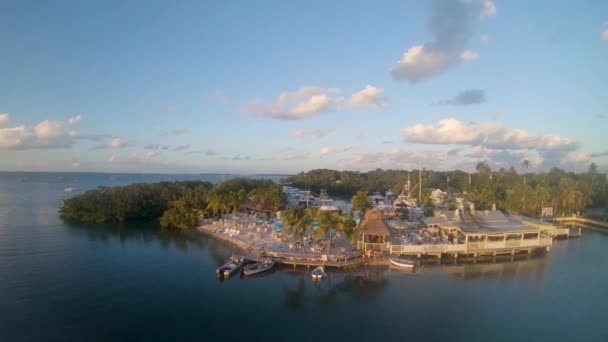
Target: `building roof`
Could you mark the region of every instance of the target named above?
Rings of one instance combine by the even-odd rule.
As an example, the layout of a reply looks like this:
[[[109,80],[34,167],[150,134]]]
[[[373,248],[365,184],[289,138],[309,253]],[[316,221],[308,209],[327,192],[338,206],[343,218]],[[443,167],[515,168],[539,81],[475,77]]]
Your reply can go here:
[[[466,234],[493,234],[512,233],[537,232],[537,229],[524,224],[519,220],[510,218],[500,211],[496,210],[476,211],[472,216],[469,212],[443,211],[439,212],[432,218],[425,218],[425,224],[435,224],[446,228],[451,227],[457,228]]]
[[[372,209],[366,213],[360,226],[363,231],[364,235],[389,236],[390,232],[388,226],[384,220],[383,214],[380,210],[376,209]]]

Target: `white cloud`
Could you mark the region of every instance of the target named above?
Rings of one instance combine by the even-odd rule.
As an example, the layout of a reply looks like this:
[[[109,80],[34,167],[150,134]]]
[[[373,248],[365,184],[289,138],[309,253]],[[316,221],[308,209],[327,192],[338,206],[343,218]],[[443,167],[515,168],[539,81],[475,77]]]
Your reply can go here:
[[[260,100],[255,100],[243,106],[243,110],[248,113],[255,115],[284,120],[295,120],[313,117],[325,113],[346,108],[362,108],[370,106],[381,108],[388,99],[382,96],[383,89],[368,84],[365,88],[352,94],[350,98],[346,100],[338,96],[340,89],[334,88],[324,88],[312,86],[306,86],[292,92],[282,92],[273,103],[267,104]]]
[[[325,156],[329,155],[330,151],[331,150],[327,147],[322,147],[320,150],[319,154],[321,158]]]
[[[144,158],[145,160],[149,160],[154,158],[158,156],[159,154],[159,152],[153,151],[149,151],[145,153]]]
[[[67,123],[59,121],[44,120],[33,126],[27,126],[23,125],[15,127],[0,128],[0,149],[22,150],[31,149],[39,149],[62,148],[71,147],[75,142],[78,137],[65,130]],[[7,112],[0,116],[0,123],[5,124],[9,121],[10,117]]]
[[[478,58],[478,56],[479,56],[477,52],[470,50],[466,50],[462,52],[461,51],[460,58],[464,61],[472,61]]]
[[[472,35],[474,25],[476,25],[480,18],[489,17],[496,15],[496,7],[492,2],[479,0],[455,1],[433,0],[431,4],[432,11],[429,25],[429,29],[432,35],[432,39],[426,43],[412,46],[406,51],[391,72],[392,78],[399,81],[407,81],[411,83],[416,83],[427,79],[464,61],[471,61],[478,58],[478,53],[465,48]]]
[[[608,30],[604,30],[602,33],[602,38],[604,41],[608,41]]]
[[[321,128],[309,130],[305,130],[298,128],[292,130],[289,134],[292,137],[298,138],[307,137],[312,137],[320,139],[325,137],[326,135],[335,131],[335,128],[331,127],[327,127],[329,128]]]
[[[7,123],[10,119],[10,114],[8,113],[0,113],[0,127]]]
[[[334,103],[328,94],[337,92],[332,88],[323,88],[311,86],[306,86],[292,92],[282,92],[275,101],[268,105],[259,100],[253,101],[245,106],[245,110],[253,114],[258,115],[285,120],[295,120],[314,116],[333,109]]]
[[[292,137],[302,137],[304,135],[304,131],[302,129],[296,128],[291,131],[290,131],[289,135]]]
[[[488,17],[495,16],[497,12],[497,9],[494,3],[490,1],[486,0],[482,2],[484,3],[483,4],[482,17]]]
[[[411,83],[415,83],[421,81],[430,77],[436,73],[445,70],[457,62],[454,55],[444,53],[440,51],[434,51],[423,45],[418,45],[410,48],[405,52],[402,59],[398,61],[397,65],[392,71],[393,78],[397,80],[406,80]]]
[[[113,138],[107,143],[102,144],[91,147],[95,150],[106,149],[116,149],[125,148],[133,145],[134,144],[128,143],[123,139],[119,137],[114,137],[116,138]]]
[[[116,160],[116,156],[113,155],[111,156],[106,160],[109,162],[114,162]]]
[[[410,142],[428,144],[453,144],[477,146],[483,146],[496,149],[525,149],[548,150],[572,150],[577,147],[577,143],[575,139],[557,136],[558,135],[547,135],[531,133],[521,129],[509,129],[503,124],[498,122],[474,123],[465,124],[454,118],[441,120],[435,125],[429,125],[419,124],[404,128],[403,131],[405,140]]]
[[[68,119],[68,124],[70,125],[74,125],[80,121],[81,119],[81,115],[77,115],[77,116],[72,117]]]
[[[352,94],[350,99],[347,104],[352,107],[359,107],[374,106],[378,108],[382,108],[387,100],[388,99],[382,96],[383,89],[370,85],[366,85],[366,87],[360,91]]]
[[[480,36],[480,40],[485,43],[487,43],[491,42],[492,38],[490,34],[483,34]]]
[[[560,163],[563,164],[574,164],[587,163],[590,159],[589,155],[586,153],[582,151],[571,151],[566,154],[561,158]]]
[[[120,148],[124,146],[125,145],[124,141],[120,138],[113,138],[110,143],[110,147],[115,148]]]

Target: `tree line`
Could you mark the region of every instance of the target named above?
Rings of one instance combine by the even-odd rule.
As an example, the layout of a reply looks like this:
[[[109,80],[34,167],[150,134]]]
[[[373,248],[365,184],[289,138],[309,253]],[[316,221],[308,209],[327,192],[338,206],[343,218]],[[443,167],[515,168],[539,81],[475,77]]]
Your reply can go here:
[[[587,172],[581,173],[568,172],[555,167],[547,172],[533,173],[527,171],[530,162],[523,160],[519,173],[515,168],[492,170],[487,163],[481,162],[476,165],[476,171],[469,173],[460,170],[444,171],[421,170],[422,198],[426,207],[432,206],[429,196],[432,190],[440,189],[448,193],[446,207],[450,209],[456,208],[453,194],[462,194],[466,200],[473,202],[480,209],[490,209],[494,203],[500,209],[512,214],[521,214],[534,217],[540,217],[542,207],[552,207],[557,215],[568,215],[586,208],[608,208],[608,188],[606,174],[598,173],[596,164],[591,163]],[[315,192],[325,188],[331,196],[352,197],[359,191],[369,194],[376,191],[382,192],[388,190],[398,194],[406,183],[409,175],[412,185],[418,184],[419,170],[387,170],[377,169],[369,172],[343,171],[319,169],[305,172],[286,178],[283,182],[296,187],[309,189]],[[363,201],[364,195],[359,194],[359,201]]]
[[[72,221],[94,223],[107,223],[134,220],[159,220],[160,225],[165,228],[185,229],[194,227],[203,217],[220,217],[227,213],[235,213],[240,210],[249,209],[264,212],[272,212],[284,207],[285,200],[281,186],[269,180],[259,180],[243,178],[238,178],[214,185],[208,182],[196,181],[145,183],[113,187],[102,187],[68,199],[63,202],[59,211],[63,218]]]

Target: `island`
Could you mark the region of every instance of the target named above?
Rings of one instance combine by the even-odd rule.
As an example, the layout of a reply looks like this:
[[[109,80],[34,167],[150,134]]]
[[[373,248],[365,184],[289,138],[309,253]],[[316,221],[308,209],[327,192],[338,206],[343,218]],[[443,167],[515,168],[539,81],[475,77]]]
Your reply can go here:
[[[416,170],[376,170],[368,172],[313,170],[285,178],[280,184],[267,180],[240,178],[214,184],[199,181],[140,184],[96,189],[66,200],[59,211],[65,219],[83,222],[108,223],[132,220],[157,220],[164,229],[195,229],[240,248],[248,260],[261,262],[267,260],[290,265],[351,267],[370,262],[390,262],[395,265],[410,266],[409,260],[436,260],[440,262],[482,258],[515,257],[550,252],[554,239],[580,236],[580,230],[552,225],[553,219],[563,222],[572,216],[581,222],[580,213],[591,207],[606,207],[607,195],[606,177],[598,175],[593,163],[587,173],[577,174],[555,168],[545,173],[518,173],[514,168],[494,170],[481,161],[476,168],[476,172]],[[605,216],[593,217],[591,212],[584,219],[598,227],[608,227]],[[329,194],[346,199],[347,207],[335,206]]]

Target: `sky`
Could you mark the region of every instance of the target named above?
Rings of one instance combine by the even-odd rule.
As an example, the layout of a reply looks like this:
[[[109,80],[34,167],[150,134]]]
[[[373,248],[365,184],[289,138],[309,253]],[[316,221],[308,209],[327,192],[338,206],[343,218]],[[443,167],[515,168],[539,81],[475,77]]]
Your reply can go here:
[[[601,171],[608,171],[608,5],[607,1],[509,1],[491,0],[369,1],[137,1],[23,1],[0,2],[0,171],[66,171],[180,173],[293,173],[318,168],[346,170],[402,169],[471,170],[482,160],[495,169],[513,167],[522,171],[522,160],[530,161],[529,171],[541,171],[556,167],[583,173],[593,161]]]

